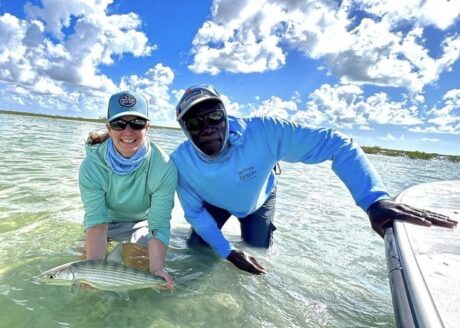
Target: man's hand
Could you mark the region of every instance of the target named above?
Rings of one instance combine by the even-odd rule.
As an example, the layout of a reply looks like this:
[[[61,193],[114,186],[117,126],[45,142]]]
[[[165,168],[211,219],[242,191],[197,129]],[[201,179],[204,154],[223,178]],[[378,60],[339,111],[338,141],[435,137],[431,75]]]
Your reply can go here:
[[[241,250],[233,250],[227,258],[231,262],[237,267],[242,270],[246,271],[253,274],[261,274],[267,272],[265,268],[253,257]]]
[[[384,228],[388,225],[395,219],[425,226],[437,225],[443,227],[452,228],[457,225],[457,221],[451,219],[447,216],[422,209],[412,207],[408,205],[390,200],[381,200],[374,203],[369,207],[367,211],[373,230],[377,232],[383,239],[384,235]]]

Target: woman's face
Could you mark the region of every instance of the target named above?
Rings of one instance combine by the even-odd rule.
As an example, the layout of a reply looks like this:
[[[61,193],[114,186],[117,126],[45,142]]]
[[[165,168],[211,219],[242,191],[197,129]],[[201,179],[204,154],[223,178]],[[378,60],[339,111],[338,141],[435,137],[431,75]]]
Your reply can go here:
[[[126,126],[123,130],[119,131],[113,128],[111,125],[116,125],[117,121],[121,121],[130,122],[134,120],[142,120],[139,122],[146,121],[146,120],[136,116],[131,115],[127,115],[116,119],[110,123],[107,124],[107,128],[110,136],[116,149],[123,157],[128,158],[134,155],[139,148],[147,141],[147,136],[148,124],[146,124],[144,128],[138,130],[134,129],[128,124]],[[119,126],[124,124],[118,124]]]

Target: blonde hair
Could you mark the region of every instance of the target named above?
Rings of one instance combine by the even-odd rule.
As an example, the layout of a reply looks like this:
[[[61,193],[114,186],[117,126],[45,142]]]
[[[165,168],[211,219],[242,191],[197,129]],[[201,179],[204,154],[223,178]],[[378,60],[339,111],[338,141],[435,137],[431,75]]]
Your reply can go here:
[[[94,131],[89,132],[89,133],[88,137],[86,141],[86,145],[94,145],[102,143],[108,139],[109,137],[109,135],[108,130],[102,131],[92,130]]]

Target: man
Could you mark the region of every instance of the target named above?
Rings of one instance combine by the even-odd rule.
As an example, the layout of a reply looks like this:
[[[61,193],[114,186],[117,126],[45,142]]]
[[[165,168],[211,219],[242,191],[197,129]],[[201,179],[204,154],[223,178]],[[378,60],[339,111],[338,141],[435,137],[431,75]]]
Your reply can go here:
[[[252,246],[266,248],[270,246],[274,229],[273,220],[275,209],[276,181],[273,169],[278,161],[297,162],[309,164],[332,160],[332,168],[351,193],[357,205],[367,212],[373,229],[383,238],[385,226],[395,218],[427,226],[434,224],[452,228],[458,223],[442,215],[414,208],[391,201],[379,176],[359,146],[351,139],[331,129],[313,129],[283,120],[268,117],[244,119],[228,116],[220,96],[212,86],[198,85],[187,89],[176,107],[177,119],[188,140],[180,145],[171,156],[176,165],[179,175],[178,194],[187,220],[193,227],[189,240],[190,244],[208,244],[222,257],[227,259],[240,269],[255,274],[266,273],[265,269],[255,258],[231,245],[225,238],[220,230],[231,214],[240,220],[243,241]]]

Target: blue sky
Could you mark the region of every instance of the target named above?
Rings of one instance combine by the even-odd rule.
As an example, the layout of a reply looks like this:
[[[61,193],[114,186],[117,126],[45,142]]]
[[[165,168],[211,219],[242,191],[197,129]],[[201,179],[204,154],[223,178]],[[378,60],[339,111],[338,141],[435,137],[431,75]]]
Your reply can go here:
[[[460,155],[460,0],[358,0],[350,1],[222,0],[218,1],[40,0],[0,0],[0,83],[1,109],[93,118],[105,116],[108,97],[119,90],[130,89],[143,93],[148,98],[154,125],[175,126],[174,109],[177,100],[188,86],[199,83],[213,84],[222,94],[229,113],[242,116],[272,115],[317,127],[332,127],[351,135],[362,145]]]

